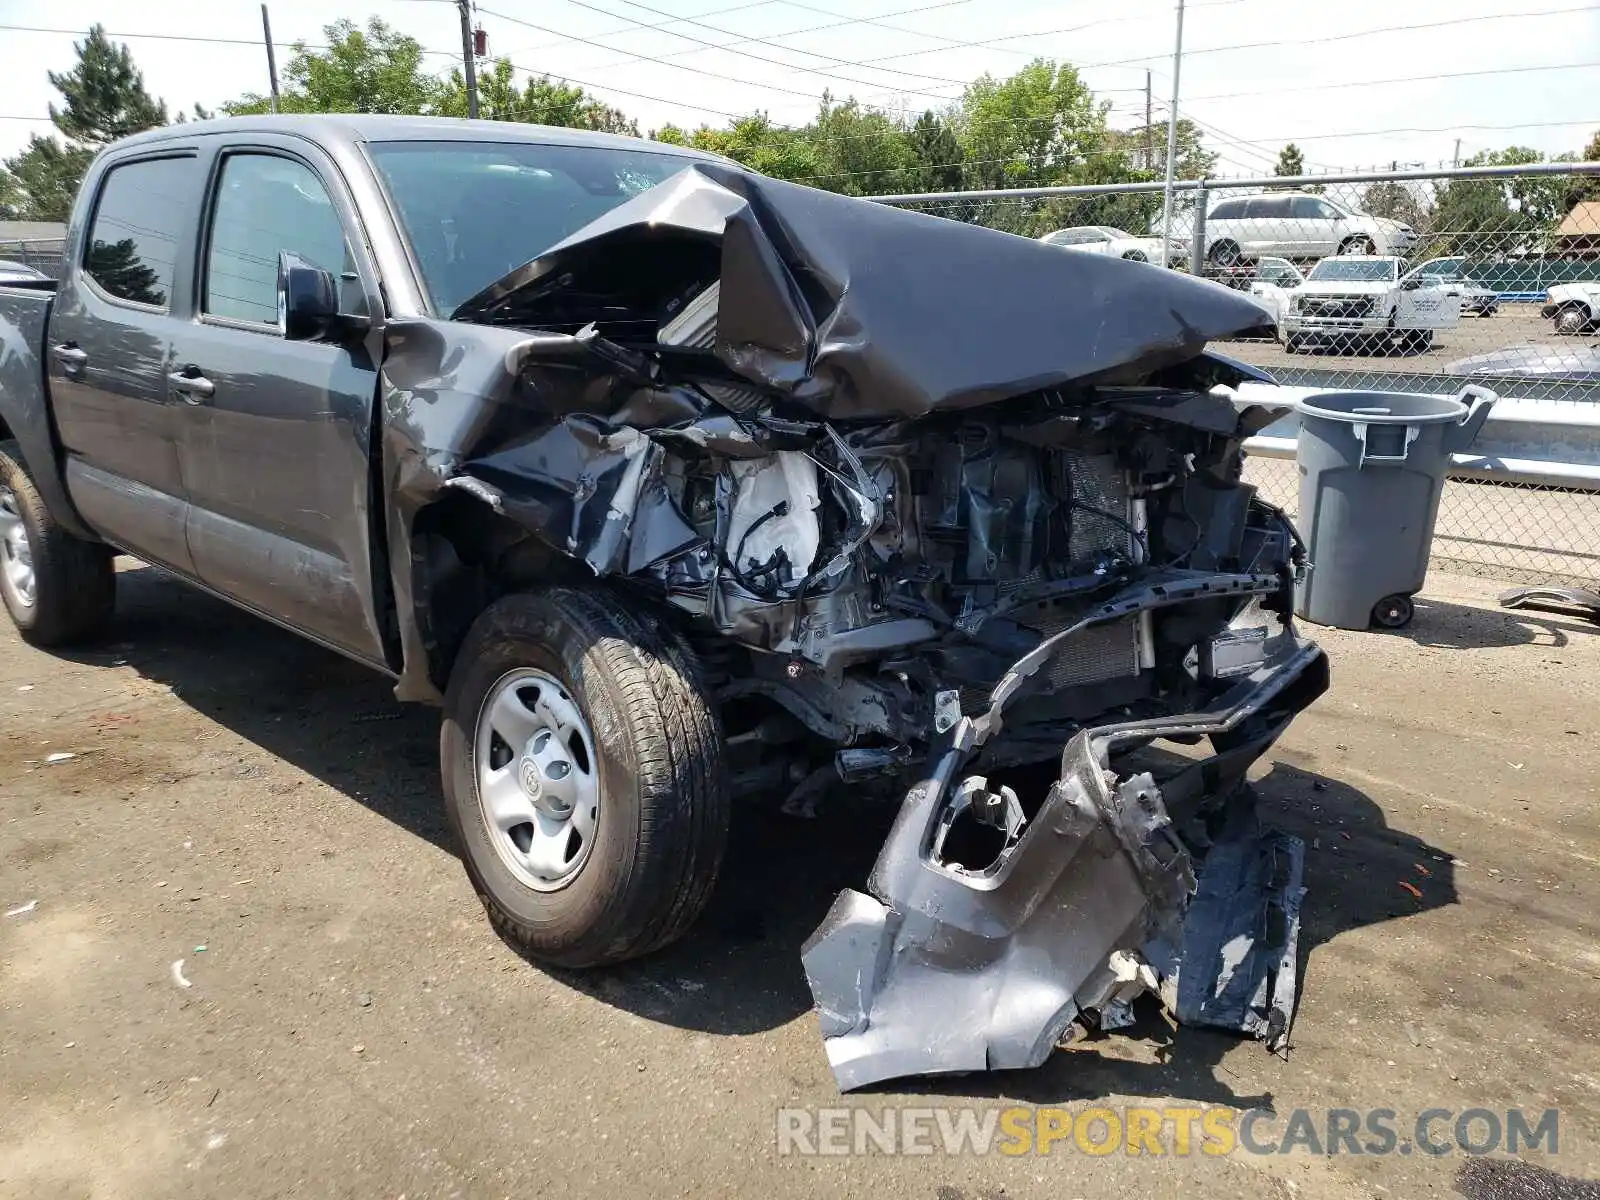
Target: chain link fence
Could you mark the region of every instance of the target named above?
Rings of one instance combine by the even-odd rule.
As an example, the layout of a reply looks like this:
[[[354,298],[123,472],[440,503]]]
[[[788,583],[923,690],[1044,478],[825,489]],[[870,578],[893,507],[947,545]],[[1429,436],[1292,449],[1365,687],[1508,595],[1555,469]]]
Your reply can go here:
[[[26,240],[0,240],[0,276],[5,272],[5,263],[17,263],[55,279],[60,279],[63,260],[64,239],[30,239]]]
[[[1254,295],[1267,313],[1261,336],[1223,344],[1224,352],[1269,371],[1283,385],[1453,394],[1468,382],[1485,383],[1505,398],[1524,401],[1535,425],[1545,413],[1563,429],[1560,455],[1600,468],[1600,163],[1266,179],[1185,181],[1176,185],[1170,229],[1162,226],[1162,186],[1148,183],[884,197],[880,201],[1051,242],[1070,252],[1106,255],[1190,271]],[[1592,585],[1600,575],[1600,483],[1542,484],[1519,472],[1451,480],[1445,487],[1432,559],[1439,564],[1521,582]],[[1254,457],[1248,477],[1292,513],[1299,497],[1294,462]]]

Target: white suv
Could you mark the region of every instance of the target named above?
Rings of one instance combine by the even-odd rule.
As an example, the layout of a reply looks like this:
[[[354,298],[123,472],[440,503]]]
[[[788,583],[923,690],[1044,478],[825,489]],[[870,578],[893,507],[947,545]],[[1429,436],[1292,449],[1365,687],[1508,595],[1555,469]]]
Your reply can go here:
[[[1302,260],[1314,260],[1340,254],[1404,256],[1416,240],[1415,231],[1399,222],[1356,212],[1324,196],[1295,192],[1274,192],[1255,196],[1219,199],[1209,208],[1206,220],[1206,261],[1222,268],[1268,256]],[[1174,219],[1174,236],[1188,242],[1192,238],[1193,216],[1189,214]]]

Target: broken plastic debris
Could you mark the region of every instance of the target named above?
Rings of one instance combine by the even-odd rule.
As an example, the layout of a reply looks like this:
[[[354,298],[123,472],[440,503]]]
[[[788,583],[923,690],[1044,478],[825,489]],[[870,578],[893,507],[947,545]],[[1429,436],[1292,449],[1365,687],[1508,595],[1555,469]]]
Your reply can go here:
[[[171,966],[171,975],[175,985],[186,989],[192,987],[192,983],[186,977],[183,970],[185,959],[174,960]]]
[[[5,913],[5,917],[12,918],[27,914],[35,910],[38,904],[38,900],[34,899],[24,904],[9,910]]]
[[[17,691],[20,693],[25,693],[33,691],[35,686],[30,684],[28,685],[23,685],[18,687]]]
[[[1419,900],[1423,900],[1423,893],[1416,887],[1407,881],[1402,880],[1398,882],[1400,886]]]
[[[78,754],[70,752],[55,752],[48,755],[44,761],[46,765],[53,765],[63,763],[75,759]]]
[[[208,947],[204,944],[194,946],[194,953],[205,953]]]
[[[1431,877],[1432,871],[1421,863],[1413,863],[1415,869],[1424,876]]]

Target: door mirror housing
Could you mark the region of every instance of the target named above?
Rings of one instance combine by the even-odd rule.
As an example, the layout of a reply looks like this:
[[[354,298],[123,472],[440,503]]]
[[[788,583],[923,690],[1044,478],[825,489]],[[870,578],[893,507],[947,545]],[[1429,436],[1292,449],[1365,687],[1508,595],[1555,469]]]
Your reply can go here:
[[[287,340],[323,340],[337,333],[341,325],[338,284],[333,274],[290,251],[280,251],[278,260],[277,299],[279,328]]]

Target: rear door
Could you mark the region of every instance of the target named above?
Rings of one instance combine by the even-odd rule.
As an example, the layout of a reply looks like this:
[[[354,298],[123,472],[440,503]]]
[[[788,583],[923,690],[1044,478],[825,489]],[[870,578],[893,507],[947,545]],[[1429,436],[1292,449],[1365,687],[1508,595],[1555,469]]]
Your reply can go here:
[[[1314,196],[1297,196],[1292,199],[1290,216],[1292,223],[1295,256],[1306,258],[1322,258],[1336,253],[1342,232],[1341,215],[1332,205]]]
[[[86,182],[95,192],[77,235],[50,320],[47,356],[53,415],[64,450],[68,489],[79,513],[98,534],[141,557],[189,575],[193,566],[186,542],[186,494],[177,452],[181,425],[168,388],[174,307],[185,304],[202,173],[193,149],[119,158]]]
[[[290,251],[333,273],[340,282],[342,311],[376,318],[381,311],[375,275],[345,183],[329,160],[302,140],[260,135],[247,145],[227,144],[212,156],[198,246],[198,288],[191,316],[174,331],[172,375],[186,419],[181,456],[190,501],[188,536],[199,578],[222,593],[369,662],[383,663],[380,618],[374,607],[374,531],[371,521],[371,428],[377,385],[377,321],[367,335],[346,341],[287,341],[278,320],[277,269],[279,252]]]
[[[1257,258],[1263,255],[1298,255],[1296,238],[1291,221],[1291,198],[1282,196],[1261,196],[1248,201],[1246,226],[1249,237],[1240,244],[1248,257]]]

